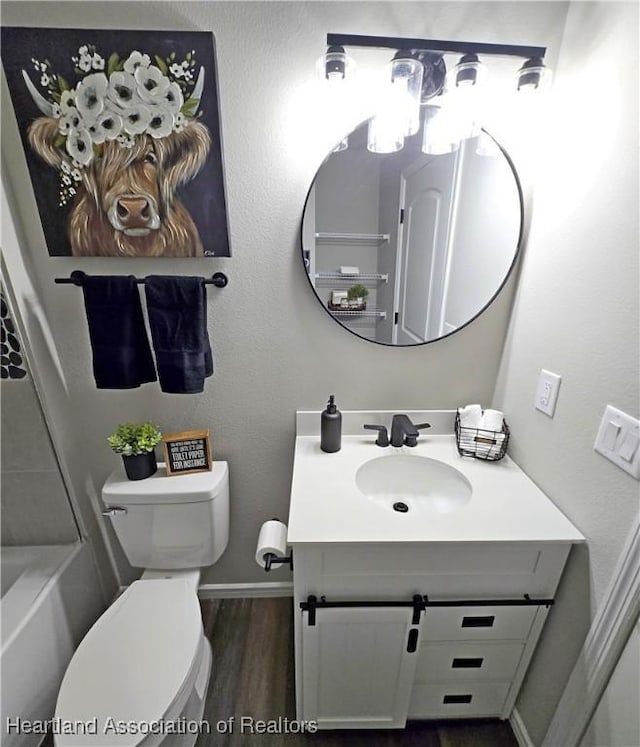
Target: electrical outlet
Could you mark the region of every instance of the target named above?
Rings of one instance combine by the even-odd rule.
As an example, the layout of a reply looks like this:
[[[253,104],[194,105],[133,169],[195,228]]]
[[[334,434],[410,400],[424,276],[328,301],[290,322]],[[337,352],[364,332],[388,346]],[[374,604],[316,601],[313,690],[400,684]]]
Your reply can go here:
[[[546,370],[542,369],[539,377],[535,399],[535,407],[542,412],[551,417],[553,417],[555,410],[561,378],[561,376]]]
[[[594,447],[594,449],[636,479],[640,479],[640,421],[612,406],[607,405],[601,421]]]

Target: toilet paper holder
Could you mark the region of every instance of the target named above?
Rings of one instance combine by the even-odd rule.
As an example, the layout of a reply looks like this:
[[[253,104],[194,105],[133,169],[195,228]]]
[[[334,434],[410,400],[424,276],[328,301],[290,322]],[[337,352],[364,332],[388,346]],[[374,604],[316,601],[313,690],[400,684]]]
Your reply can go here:
[[[256,561],[259,565],[263,566],[265,571],[269,572],[274,566],[288,564],[293,571],[293,550],[286,554],[287,550],[287,527],[276,517],[269,521],[265,522],[260,529],[256,554]]]
[[[265,553],[264,558],[265,565],[264,568],[266,572],[269,572],[274,564],[282,565],[283,564],[289,564],[292,571],[293,571],[293,555],[292,551],[289,555],[281,557],[276,555],[273,553]]]

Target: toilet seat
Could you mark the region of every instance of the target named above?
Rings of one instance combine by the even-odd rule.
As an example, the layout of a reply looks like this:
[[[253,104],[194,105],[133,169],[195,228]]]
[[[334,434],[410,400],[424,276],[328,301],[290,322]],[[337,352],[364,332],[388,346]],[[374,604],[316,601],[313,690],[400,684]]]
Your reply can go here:
[[[198,666],[205,643],[198,599],[191,586],[185,578],[136,581],[114,602],[88,632],[72,658],[60,688],[55,714],[62,729],[65,724],[96,724],[95,735],[84,733],[61,734],[56,736],[57,747],[100,745],[111,747],[132,747],[160,742],[158,735],[149,735],[147,725],[177,717],[198,673]],[[126,728],[124,735],[116,732],[117,722],[130,723],[139,726]]]

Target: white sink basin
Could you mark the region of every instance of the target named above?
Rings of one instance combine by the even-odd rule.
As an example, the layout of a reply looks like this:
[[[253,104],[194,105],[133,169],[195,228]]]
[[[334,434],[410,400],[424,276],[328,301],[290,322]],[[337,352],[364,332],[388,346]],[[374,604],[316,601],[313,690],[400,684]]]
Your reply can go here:
[[[453,467],[440,461],[416,455],[390,455],[371,459],[360,466],[355,475],[355,481],[358,488],[367,498],[391,511],[409,514],[445,514],[456,510],[468,503],[472,495],[471,484],[463,474]]]

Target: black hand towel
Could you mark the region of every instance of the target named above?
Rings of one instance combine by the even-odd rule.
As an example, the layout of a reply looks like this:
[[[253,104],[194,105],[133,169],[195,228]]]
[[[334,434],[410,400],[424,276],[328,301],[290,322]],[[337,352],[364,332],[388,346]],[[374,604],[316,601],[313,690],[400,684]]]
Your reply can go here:
[[[82,285],[93,356],[93,371],[97,387],[103,389],[126,389],[139,387],[142,383],[156,381],[156,373],[144,323],[139,292],[134,276],[85,276]]]
[[[206,288],[202,277],[147,276],[145,283],[148,316],[161,389],[166,393],[201,393],[204,388],[204,379],[213,373],[213,359],[207,329]]]

